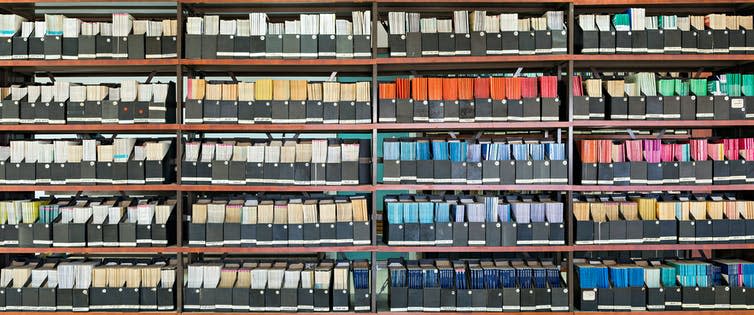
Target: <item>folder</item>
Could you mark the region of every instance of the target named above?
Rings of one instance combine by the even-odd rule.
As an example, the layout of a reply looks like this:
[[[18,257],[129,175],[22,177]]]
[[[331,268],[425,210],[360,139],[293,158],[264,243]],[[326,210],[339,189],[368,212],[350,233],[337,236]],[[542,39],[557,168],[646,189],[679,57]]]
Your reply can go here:
[[[502,35],[499,33],[490,33],[486,38],[486,55],[499,55],[503,54],[503,46]]]
[[[13,36],[12,41],[11,59],[28,59],[29,57],[28,49],[29,41],[29,37],[21,37]]]

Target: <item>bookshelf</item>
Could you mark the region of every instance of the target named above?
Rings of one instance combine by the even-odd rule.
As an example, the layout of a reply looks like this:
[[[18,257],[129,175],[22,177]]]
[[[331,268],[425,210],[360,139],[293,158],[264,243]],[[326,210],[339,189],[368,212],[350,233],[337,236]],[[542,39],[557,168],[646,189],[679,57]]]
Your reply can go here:
[[[376,192],[397,190],[530,191],[557,191],[565,193],[565,200],[571,200],[574,192],[614,192],[692,191],[697,192],[754,191],[754,185],[677,185],[648,186],[582,185],[574,182],[575,129],[678,128],[711,129],[753,127],[754,120],[699,121],[695,120],[643,120],[639,121],[573,120],[570,105],[572,96],[572,74],[578,69],[598,68],[645,69],[720,69],[748,67],[754,64],[754,54],[667,55],[645,54],[621,55],[583,55],[574,52],[574,27],[568,27],[568,53],[559,55],[507,56],[404,57],[387,58],[374,47],[371,58],[359,59],[195,59],[177,58],[134,60],[97,59],[91,60],[0,60],[0,67],[9,73],[70,76],[98,76],[157,73],[175,77],[177,91],[183,91],[183,79],[197,74],[327,74],[333,71],[370,76],[372,81],[372,124],[182,124],[183,92],[177,95],[176,123],[119,125],[105,124],[23,125],[0,125],[0,132],[10,134],[55,133],[110,133],[171,134],[175,136],[177,158],[182,156],[184,136],[207,133],[268,133],[272,132],[307,133],[334,133],[349,132],[370,134],[372,143],[372,180],[370,184],[353,186],[191,185],[181,183],[181,165],[177,163],[177,182],[172,184],[146,185],[1,185],[0,193],[44,191],[57,192],[172,192],[177,199],[177,215],[190,214],[190,207],[183,199],[204,192]],[[379,184],[376,178],[378,159],[376,153],[379,132],[440,132],[449,130],[468,131],[543,130],[562,132],[567,143],[569,166],[569,182],[561,185],[463,185]],[[565,74],[568,109],[561,121],[543,122],[407,123],[378,123],[376,81],[379,76],[412,72],[433,73],[457,70],[518,69],[558,69]],[[177,245],[163,247],[105,247],[1,248],[5,254],[62,253],[93,254],[172,254],[179,258],[178,283],[182,284],[183,256],[206,254],[299,254],[329,252],[345,253],[364,252],[371,254],[372,290],[380,289],[376,280],[377,253],[559,253],[572,262],[576,253],[598,251],[753,250],[754,244],[665,244],[575,245],[571,203],[565,202],[566,245],[518,246],[436,246],[383,246],[376,233],[381,214],[372,213],[372,245],[358,246],[275,247],[184,247],[182,222],[177,220]],[[340,9],[371,9],[375,18],[390,8],[408,9],[437,4],[446,11],[464,8],[452,0],[179,0],[175,4],[178,34],[182,34],[186,15],[206,11],[244,11],[267,6],[287,8],[296,5],[316,11],[334,5]],[[567,25],[573,25],[575,12],[623,9],[628,6],[648,6],[652,8],[700,6],[709,9],[748,9],[753,0],[474,0],[469,2],[470,8],[499,6],[539,11],[554,9],[566,11]],[[124,2],[111,0],[0,0],[0,7],[12,12],[25,10],[35,3],[48,3],[53,8],[69,3]],[[557,315],[618,314],[622,312],[575,312],[574,265],[568,264],[569,312],[549,312]],[[377,307],[377,294],[372,294],[372,312],[383,314],[448,314],[448,312],[389,312]],[[176,312],[138,312],[143,315],[166,315],[189,313],[181,310],[182,290],[177,290]],[[754,310],[696,311],[701,315],[753,314]],[[177,46],[178,56],[182,56],[182,37],[178,35]],[[689,311],[663,311],[667,315],[689,314]],[[36,312],[45,315],[74,313],[70,312]],[[117,314],[117,312],[87,312],[94,315]],[[372,198],[371,209],[377,209],[377,198]],[[165,2],[156,0],[141,0],[136,2]],[[355,314],[351,312],[332,312],[336,314]],[[20,314],[26,312],[3,312],[7,314]],[[474,312],[478,314],[498,314],[490,312]]]

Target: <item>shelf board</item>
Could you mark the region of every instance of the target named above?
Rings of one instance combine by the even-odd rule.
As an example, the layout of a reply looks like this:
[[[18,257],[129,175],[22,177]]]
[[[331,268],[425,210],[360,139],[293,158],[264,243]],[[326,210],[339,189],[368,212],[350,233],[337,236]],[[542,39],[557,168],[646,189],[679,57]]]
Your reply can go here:
[[[467,3],[480,3],[503,4],[548,4],[565,3],[569,3],[573,1],[569,0],[506,0],[473,0],[471,1],[464,1]],[[374,2],[381,3],[447,3],[451,3],[455,4],[459,2],[456,0],[413,0],[409,1],[405,0],[373,0]]]
[[[742,126],[754,126],[754,120],[576,120],[572,122],[573,127],[592,128],[630,128],[653,127],[695,128],[737,127]]]
[[[106,311],[105,312],[99,311],[76,312],[70,311],[32,311],[36,315],[73,315],[77,314],[98,315],[126,315],[130,314],[147,315],[174,315],[182,313],[178,311],[161,311],[157,312],[141,311],[128,312]],[[29,315],[29,311],[2,311],[3,315]],[[242,314],[241,312],[236,314]],[[216,313],[210,313],[213,314],[218,314]]]
[[[616,6],[639,5],[729,5],[735,3],[752,3],[752,0],[573,0],[574,5],[579,6]]]
[[[364,246],[323,246],[301,247],[218,247],[181,247],[179,252],[186,253],[236,253],[259,254],[284,254],[307,253],[332,252],[369,252],[374,250],[375,246],[366,245]]]
[[[754,54],[572,54],[569,58],[575,61],[674,61],[754,61]]]
[[[544,122],[539,121],[535,122],[485,122],[463,123],[381,123],[375,124],[378,130],[400,131],[405,130],[423,130],[436,131],[459,130],[498,130],[507,129],[511,130],[520,129],[543,129],[566,128],[569,126],[569,122],[553,121],[546,121]]]
[[[580,54],[574,54],[569,56],[574,62],[574,67],[579,70],[584,69],[596,69],[601,71],[616,70],[645,69],[655,69],[660,68],[676,70],[681,69],[695,70],[701,67],[710,70],[726,68],[754,62],[754,55],[738,54],[624,54],[602,55]]]
[[[30,3],[56,3],[65,2],[69,3],[73,2],[77,3],[98,2],[109,2],[128,3],[151,2],[155,2],[162,3],[166,2],[163,0],[0,0],[0,4],[7,4]]]
[[[573,251],[578,252],[603,251],[640,251],[683,250],[723,250],[746,249],[754,249],[754,244],[728,243],[714,243],[710,244],[620,244],[598,245],[572,245]]]
[[[180,129],[180,124],[21,124],[17,125],[0,125],[0,132],[41,132],[39,133],[49,132],[60,133],[58,132],[69,133],[74,132],[78,133],[87,132],[132,132],[137,133],[158,132],[162,131],[169,132],[174,132]]]
[[[381,57],[373,59],[379,68],[380,72],[428,71],[443,72],[455,70],[485,70],[503,68],[514,69],[519,67],[532,68],[553,68],[559,64],[564,64],[569,61],[569,55],[565,54],[558,55],[502,55],[480,56],[448,56],[426,57]]]
[[[619,191],[623,192],[628,191],[707,191],[749,191],[754,190],[754,185],[748,184],[737,184],[735,185],[641,185],[627,185],[623,186],[617,185],[572,185],[572,191],[582,192],[591,191],[607,191],[612,192]]]
[[[192,192],[222,191],[233,192],[317,192],[342,191],[365,192],[371,192],[375,190],[372,185],[347,185],[313,186],[277,185],[180,185],[180,189],[183,191]]]
[[[211,311],[213,312],[193,311],[185,311],[181,314],[191,315],[189,314],[208,315],[262,315],[267,314],[290,315],[319,315],[323,314],[344,315],[353,315],[376,314],[373,312],[371,313],[367,311],[363,312],[347,312],[337,311],[333,312],[329,311],[325,312],[219,312]],[[410,313],[402,312],[398,312],[394,314],[412,314]],[[130,314],[142,315],[138,313],[131,312]],[[452,312],[445,312],[442,314],[452,314]],[[20,315],[29,315],[28,312],[23,314],[17,314]],[[77,313],[71,313],[70,315],[74,315]],[[123,315],[127,315],[129,313],[123,313]],[[533,313],[529,315],[538,315]],[[382,314],[386,312],[378,312]],[[521,315],[520,313],[515,315]],[[464,314],[468,314],[468,313],[462,313]],[[458,314],[463,314],[461,313],[457,313]]]
[[[94,253],[126,253],[130,254],[147,253],[177,253],[182,252],[181,248],[173,246],[169,247],[43,247],[3,247],[0,251],[5,253],[22,254],[45,253],[79,253],[83,254]]]
[[[456,185],[452,184],[447,185],[443,184],[436,185],[430,184],[378,184],[374,187],[378,190],[485,190],[489,191],[496,190],[505,190],[528,191],[534,190],[549,191],[567,191],[570,189],[571,185],[488,185],[468,185],[460,184]]]
[[[371,3],[375,0],[179,0],[178,2],[186,4],[209,4],[213,5],[220,4],[305,4],[310,5],[332,3]]]
[[[375,247],[374,251],[379,252],[412,252],[435,253],[451,253],[484,252],[540,252],[568,252],[572,250],[572,246],[562,245],[523,246],[392,246],[383,245]]]
[[[287,75],[302,73],[329,73],[334,71],[347,72],[359,72],[366,73],[372,71],[372,67],[375,63],[375,60],[370,58],[353,59],[263,59],[255,58],[257,59],[181,59],[180,64],[199,70],[209,72],[233,72],[237,74],[242,73],[264,73],[268,76],[274,72],[283,73]]]
[[[368,124],[186,124],[180,125],[180,129],[184,131],[203,132],[213,132],[217,131],[226,132],[263,132],[286,131],[298,132],[303,131],[326,131],[333,132],[356,131],[371,131],[376,124]]]
[[[589,185],[550,185],[546,184],[524,185],[502,185],[428,184],[387,184],[365,185],[321,185],[317,186],[275,185],[218,185],[168,184],[150,184],[144,185],[125,185],[0,185],[0,192],[49,191],[179,191],[200,192],[209,191],[216,192],[220,191],[233,192],[323,192],[334,191],[367,192],[390,190],[479,190],[492,191],[496,190],[507,191],[575,191],[579,192],[592,191],[754,191],[754,185],[746,184],[724,185],[647,185],[643,186]]]
[[[175,191],[179,190],[179,185],[175,184],[153,184],[141,185],[134,184],[130,185],[0,185],[0,192],[52,191],[60,192],[69,191]]]
[[[180,65],[180,59],[174,58],[166,58],[164,59],[101,59],[55,60],[0,60],[0,67],[7,68],[12,68],[17,71],[28,71],[32,72],[37,71],[50,71],[54,73],[90,73],[94,72],[111,73],[142,73],[147,76],[151,70],[161,73],[176,73],[176,65]]]
[[[648,315],[658,313],[664,315],[734,315],[750,315],[754,314],[754,310],[681,310],[675,311],[664,310],[660,311],[643,311],[617,312],[609,311],[611,312],[599,311],[575,311],[570,313],[574,315],[629,315],[644,314]]]
[[[401,312],[383,311],[381,310],[377,312],[382,315],[432,315],[455,314],[460,314],[487,315],[498,315],[506,313],[504,312],[479,312],[475,311],[471,312],[413,312],[415,311],[407,312]],[[573,315],[573,312],[553,312],[547,311],[546,314],[553,315]],[[516,315],[540,315],[544,312],[515,312]],[[632,312],[633,315],[637,314],[637,312]]]

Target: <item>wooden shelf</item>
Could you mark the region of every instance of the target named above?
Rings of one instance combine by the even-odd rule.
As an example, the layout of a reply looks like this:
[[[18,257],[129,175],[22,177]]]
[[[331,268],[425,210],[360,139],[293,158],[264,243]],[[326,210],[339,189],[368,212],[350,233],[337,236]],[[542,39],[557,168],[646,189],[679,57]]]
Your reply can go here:
[[[13,68],[14,71],[27,72],[43,72],[80,74],[85,73],[109,74],[120,73],[129,73],[133,74],[138,73],[146,76],[152,71],[160,73],[170,73],[175,74],[176,68],[180,63],[180,59],[174,58],[168,58],[164,59],[101,59],[55,60],[0,60],[0,67],[7,68]]]
[[[723,250],[746,249],[754,249],[754,244],[717,243],[710,244],[618,244],[596,245],[573,245],[572,247],[574,252],[605,251],[654,251],[677,250]]]
[[[179,0],[178,2],[186,4],[213,4],[211,5],[220,4],[297,4],[314,5],[319,4],[334,3],[338,4],[343,3],[371,3],[375,0]]]
[[[47,191],[63,192],[76,191],[175,191],[179,190],[179,185],[175,184],[151,184],[143,185],[133,184],[131,185],[0,185],[0,192],[16,192]]]
[[[84,254],[95,253],[126,253],[130,254],[149,253],[177,253],[182,252],[181,248],[173,246],[169,247],[43,247],[0,247],[0,252],[6,253],[19,254],[48,253],[80,253]]]
[[[377,313],[384,315],[432,315],[455,314],[460,314],[487,315],[499,315],[507,312],[479,312],[475,311],[471,312],[401,312],[381,311],[381,310]],[[540,315],[544,312],[515,312],[516,315]],[[547,311],[546,314],[555,315],[573,315],[572,312],[551,312]],[[632,312],[635,314],[637,312]]]
[[[374,59],[366,58],[361,59],[181,59],[181,64],[193,69],[208,72],[212,72],[257,73],[269,76],[273,73],[277,73],[277,75],[295,75],[299,74],[304,75],[314,73],[328,74],[334,71],[349,73],[370,73],[375,62]]]
[[[378,184],[374,187],[378,190],[473,190],[484,190],[489,191],[496,190],[535,191],[566,191],[570,190],[570,185],[488,185],[455,185],[451,184],[447,185],[443,184],[438,185],[428,184]]]
[[[577,311],[571,312],[575,315],[630,315],[643,314],[647,315],[651,314],[674,315],[750,315],[754,314],[754,310],[681,310],[679,311],[638,311],[624,312],[586,311]]]
[[[754,61],[754,54],[609,54],[605,55],[591,54],[572,54],[569,59],[576,61],[671,61],[675,62],[680,61]]]
[[[540,62],[546,61],[557,62],[563,62],[568,61],[571,55],[565,54],[559,54],[557,55],[497,55],[475,56],[448,56],[426,57],[387,57],[374,59],[376,64],[381,65],[387,65],[406,64],[410,65],[425,64],[435,64],[439,63],[443,64],[452,63],[498,63],[502,62],[511,63]]]
[[[264,77],[287,76],[327,76],[336,71],[341,76],[368,78],[373,81],[393,75],[434,75],[512,72],[521,67],[527,72],[562,73],[562,83],[570,83],[574,71],[718,71],[751,67],[754,63],[754,54],[635,54],[589,55],[582,54],[403,57],[396,58],[386,57],[384,49],[376,49],[371,59],[189,59],[181,57],[186,46],[182,35],[177,37],[178,57],[169,59],[0,60],[0,67],[6,69],[5,82],[20,82],[19,77],[30,74],[41,77],[48,73],[63,76],[147,76],[151,72],[172,77],[180,92],[186,76],[255,76]],[[253,11],[289,14],[335,11],[340,15],[356,10],[372,10],[381,17],[390,11],[423,12],[444,15],[459,9],[517,12],[537,16],[548,10],[562,10],[572,23],[576,15],[584,13],[613,13],[628,7],[645,7],[653,14],[678,12],[705,14],[711,12],[746,12],[754,7],[754,0],[472,0],[461,3],[457,0],[177,0],[171,3],[157,0],[0,0],[7,12],[35,15],[34,3],[47,3],[52,12],[74,3],[82,3],[76,12],[82,16],[109,19],[107,15],[84,12],[102,2],[110,7],[138,11],[144,8],[158,8],[161,13],[184,23],[186,15],[216,14],[237,15]],[[371,136],[373,150],[379,146],[377,133],[466,131],[465,133],[509,130],[538,131],[566,129],[561,135],[573,152],[575,141],[585,136],[574,136],[574,129],[682,128],[695,129],[754,127],[754,120],[648,120],[634,121],[517,121],[461,123],[391,123],[337,124],[137,124],[0,125],[0,133],[18,133],[14,137],[34,133],[102,133],[173,134],[174,139],[183,133],[357,133]],[[582,245],[482,246],[390,246],[379,244],[362,246],[220,247],[164,246],[160,247],[115,247],[1,248],[7,254],[54,254],[75,253],[114,256],[173,254],[177,257],[192,254],[237,254],[279,256],[328,252],[345,253],[371,253],[371,286],[377,286],[378,259],[383,260],[377,253],[459,253],[458,257],[489,256],[495,253],[542,253],[534,256],[574,257],[574,253],[598,251],[723,250],[754,250],[754,244],[628,244]],[[376,211],[378,191],[549,191],[566,194],[563,198],[568,201],[574,192],[625,191],[754,191],[754,185],[647,185],[637,186],[550,184],[511,185],[421,184],[372,184],[363,185],[200,185],[178,184],[120,185],[0,185],[0,192],[63,192],[92,191],[128,194],[161,192],[179,197],[176,209],[179,218],[189,213],[193,195],[233,193],[361,192],[372,193],[370,208]],[[384,309],[383,297],[374,292],[371,302],[379,306],[370,312],[393,315],[433,315],[466,314],[462,312],[391,312]],[[176,312],[135,312],[141,315],[177,315],[185,313],[215,315],[262,314],[252,312],[230,313],[204,312],[183,312],[181,292],[176,292]],[[694,310],[695,315],[754,315],[754,310],[702,311]],[[564,224],[567,241],[574,235],[571,204],[566,204],[563,215],[570,219]],[[568,275],[569,305],[576,304],[577,282],[573,273]],[[383,213],[374,211],[369,218],[373,229],[382,224]],[[598,312],[549,312],[555,315],[593,315]],[[182,219],[176,222],[176,238],[185,235]],[[130,312],[88,312],[89,315],[134,314]],[[73,312],[36,312],[42,315],[78,315]],[[687,315],[691,311],[667,311],[662,315]],[[177,271],[185,271],[187,260],[180,259]],[[317,315],[314,311],[278,314]],[[376,100],[378,86],[372,86],[372,99]],[[575,28],[568,29],[569,39],[573,39]],[[175,148],[180,161],[183,146]],[[590,136],[609,138],[617,136],[603,134]],[[14,315],[25,315],[29,312],[5,312]],[[564,99],[561,105],[567,110],[570,105]],[[474,312],[483,315],[499,314],[495,312]],[[535,315],[535,312],[523,312],[518,315]],[[345,315],[357,312],[333,312]],[[176,282],[183,281],[181,272]],[[179,33],[186,27],[179,24]]]
[[[255,254],[289,254],[304,253],[351,252],[413,252],[443,253],[454,252],[462,253],[467,252],[566,252],[573,251],[574,247],[565,245],[519,246],[412,246],[363,245],[359,246],[336,246],[288,247],[282,246],[260,247],[204,247],[186,246],[178,247],[174,246],[164,247],[47,247],[43,248],[33,247],[0,247],[0,251],[16,254],[51,253],[126,253],[130,254],[147,253],[232,253]]]
[[[371,192],[375,190],[372,185],[350,185],[310,186],[278,185],[181,185],[180,190],[188,192],[205,192],[209,191],[214,192],[318,192],[341,191],[364,192]]]
[[[324,192],[333,191],[368,192],[390,190],[450,190],[483,191],[573,191],[577,192],[598,191],[698,191],[754,191],[754,185],[747,184],[727,185],[655,185],[637,186],[595,185],[538,185],[499,185],[431,184],[388,184],[366,185],[319,185],[315,186],[277,185],[231,185],[157,184],[139,185],[134,184],[130,185],[0,185],[0,192],[50,191],[171,191],[202,192],[206,191],[217,192]]]
[[[86,312],[60,311],[33,311],[34,314],[39,315],[73,315],[77,314],[98,315],[126,315],[130,314],[145,315],[176,315],[182,313],[178,311],[171,311],[149,312],[143,311],[127,312],[107,311],[103,312],[91,311]],[[5,315],[28,315],[31,311],[3,311],[2,313]]]
[[[52,133],[69,133],[74,132],[78,133],[89,132],[129,132],[133,133],[166,132],[174,132],[180,129],[180,124],[21,124],[19,125],[0,125],[0,132],[38,132],[43,133],[47,132]]]
[[[365,246],[323,246],[301,247],[216,247],[181,247],[180,252],[185,253],[233,253],[256,254],[284,254],[307,253],[334,252],[368,252],[373,251],[376,247],[367,245]]]
[[[71,67],[95,66],[123,67],[165,65],[172,66],[179,65],[179,59],[175,58],[156,58],[154,59],[82,59],[68,60],[64,59],[48,60],[41,59],[17,60],[0,60],[0,67],[38,67],[42,66],[46,67],[50,66]]]
[[[646,185],[642,186],[636,185],[619,186],[613,185],[573,185],[572,190],[577,192],[594,191],[607,191],[611,192],[620,191],[689,191],[697,191],[701,192],[710,191],[749,191],[754,190],[754,185],[748,184],[739,184],[737,185]]]
[[[573,3],[578,6],[608,5],[613,6],[640,5],[683,5],[706,4],[713,4],[724,5],[734,3],[753,3],[752,0],[687,0],[474,0],[470,3],[511,4],[533,3],[542,4]],[[294,3],[311,4],[334,3],[370,3],[374,2],[379,3],[457,3],[457,0],[348,0],[280,0],[276,1],[270,0],[178,0],[182,3],[193,4],[217,3],[222,4],[268,3]],[[13,3],[35,2],[35,0],[17,0],[15,1],[3,0],[0,3],[6,2]],[[37,2],[66,2],[66,0],[42,0]],[[75,2],[98,1],[96,0],[73,0]],[[136,2],[144,2],[145,0],[141,0]],[[159,0],[146,0],[146,1],[157,1]]]
[[[754,120],[576,120],[571,123],[574,127],[593,128],[630,128],[653,127],[695,128],[710,128],[727,127],[754,126]]]
[[[357,131],[371,131],[375,126],[375,124],[182,124],[179,128],[184,131],[199,132],[263,132],[286,131],[298,132],[303,131],[323,131],[334,132]]]
[[[574,54],[570,57],[574,62],[575,71],[587,70],[606,71],[640,70],[653,71],[657,69],[666,69],[669,71],[696,71],[700,68],[704,68],[707,71],[720,71],[727,68],[748,64],[754,62],[754,55],[738,54],[620,54],[606,55]]]
[[[271,314],[294,315],[319,315],[324,314],[345,315],[349,315],[370,314],[370,312],[341,312],[337,311],[333,312],[332,311],[322,312],[229,312],[203,312],[185,311],[181,314],[215,315],[258,315]],[[396,313],[397,314],[407,314],[406,312]],[[449,314],[447,311],[443,314]],[[385,312],[380,312],[378,313],[382,314]],[[137,313],[130,313],[133,314],[139,314]],[[530,315],[536,315],[535,313]]]
[[[5,4],[28,3],[68,3],[72,2],[76,3],[99,2],[109,2],[128,3],[149,2],[153,2],[164,3],[164,0],[0,0],[0,4]],[[112,314],[111,312],[107,314]]]
[[[404,252],[441,253],[466,253],[483,252],[487,253],[504,252],[508,253],[521,252],[571,252],[573,247],[564,245],[521,246],[392,246],[382,245],[376,247],[375,251],[380,252],[395,252],[399,253]]]
[[[570,122],[552,121],[538,122],[485,122],[463,123],[377,123],[375,128],[379,130],[394,131],[424,130],[435,131],[462,130],[498,130],[507,129],[511,130],[520,129],[544,129],[567,128]]]
[[[712,128],[754,126],[754,120],[633,120],[629,121],[617,120],[577,120],[571,123],[564,121],[510,122],[439,123],[375,123],[353,124],[213,124],[206,123],[202,124],[26,124],[6,125],[0,124],[0,132],[26,132],[49,133],[123,132],[134,133],[165,132],[174,132],[179,130],[193,132],[259,132],[282,131],[322,131],[333,132],[356,131],[370,131],[374,129],[381,131],[403,131],[426,130],[430,131],[467,130],[538,130],[574,127],[579,128],[650,128],[654,127],[673,128]]]
[[[579,6],[622,6],[633,5],[637,6],[650,5],[727,5],[737,3],[752,3],[752,0],[573,0],[574,5]]]
[[[555,4],[570,3],[570,0],[474,0],[470,1],[465,1],[465,3],[474,3],[507,4]],[[381,3],[449,3],[456,4],[459,2],[456,0],[417,0],[413,1],[401,0],[373,0],[374,2]]]

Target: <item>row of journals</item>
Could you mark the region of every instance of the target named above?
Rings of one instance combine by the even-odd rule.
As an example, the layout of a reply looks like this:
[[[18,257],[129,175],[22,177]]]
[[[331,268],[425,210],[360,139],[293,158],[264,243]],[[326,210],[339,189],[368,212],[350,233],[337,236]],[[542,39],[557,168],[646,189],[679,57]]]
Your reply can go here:
[[[98,123],[121,124],[175,122],[176,97],[175,83],[141,83],[135,80],[127,80],[117,84],[102,84],[88,85],[58,81],[51,84],[39,84],[17,85],[0,88],[0,124],[85,124]]]
[[[754,139],[747,138],[716,139],[692,139],[685,141],[662,140],[658,139],[617,141],[609,140],[579,140],[579,149],[582,184],[612,185],[645,184],[653,185],[670,184],[741,184],[754,181],[754,143]]]
[[[674,74],[669,75],[641,72],[598,78],[584,79],[580,76],[574,77],[573,119],[652,120],[662,119],[703,120],[738,120],[754,118],[754,74],[729,73],[703,78],[681,78]]]
[[[722,13],[712,13],[705,16],[680,16],[674,15],[646,16],[644,8],[633,8],[621,13],[606,15],[582,14],[577,17],[576,47],[581,53],[590,54],[664,53],[679,54],[743,53],[754,52],[754,30],[752,16],[739,16]]]
[[[175,262],[163,258],[145,259],[70,259],[60,260],[51,258],[43,260],[15,260],[0,271],[0,309],[6,311],[166,311],[175,309],[175,294],[174,290],[176,275]]]
[[[9,146],[0,146],[0,182],[6,184],[131,184],[162,183],[172,181],[174,171],[171,153],[173,148],[171,140],[160,140],[156,139],[142,140],[131,138],[116,138],[111,141],[107,140],[12,140]]]
[[[0,242],[5,247],[103,247],[166,246],[174,241],[175,217],[175,209],[176,201],[160,197],[80,197],[74,198],[20,200],[0,201]]]
[[[19,15],[7,14],[0,16],[3,27],[0,31],[0,59],[74,59],[119,58],[137,59],[154,58],[176,58],[177,30],[176,20],[165,19],[160,21],[134,20],[131,15],[124,13],[113,13],[111,22],[83,22],[77,18],[69,18],[62,15],[45,14],[44,21],[28,21]]]
[[[614,311],[679,310],[746,309],[750,307],[753,290],[749,289],[754,285],[754,263],[738,259],[700,260],[684,260],[680,259],[620,261],[610,260],[585,260],[579,259],[574,262],[579,286],[577,304],[580,311]]]
[[[560,116],[561,103],[558,93],[559,79],[555,76],[542,75],[523,77],[476,77],[454,78],[432,77],[398,78],[393,82],[379,84],[379,121],[404,123],[413,122],[454,122],[495,121],[558,121]]]
[[[697,194],[691,195],[684,194],[676,195],[619,195],[587,195],[573,201],[573,211],[576,221],[575,226],[576,244],[677,243],[748,243],[754,241],[754,201],[746,200],[738,200],[733,196]]]
[[[389,280],[389,305],[391,311],[463,311],[467,312],[476,311],[498,312],[507,311],[568,311],[568,291],[565,287],[566,273],[558,266],[549,261],[494,260],[490,259],[470,260],[427,259],[406,261],[399,259],[388,260]]]
[[[316,140],[277,140],[257,142],[226,141],[222,142],[186,142],[182,165],[182,183],[191,184],[233,184],[242,185],[246,184],[313,185],[354,185],[369,182],[371,173],[369,157],[370,145],[368,140],[314,139]]]
[[[453,183],[476,184],[488,183],[517,184],[567,183],[567,166],[565,144],[542,140],[511,140],[504,142],[461,140],[456,139],[438,140],[409,138],[405,139],[386,139],[383,144],[383,183]]]
[[[386,221],[385,240],[388,245],[492,246],[539,245],[565,245],[563,218],[563,203],[554,201],[547,195],[508,195],[504,196],[490,195],[452,195],[438,196],[416,195],[385,196]]]
[[[245,247],[264,246],[312,246],[365,245],[371,244],[371,227],[366,196],[307,198],[297,197],[258,200],[238,198],[210,200],[203,199],[192,205],[191,219],[188,225],[188,246],[241,246]]]
[[[368,58],[372,56],[372,11],[352,11],[351,20],[343,19],[336,19],[336,13],[301,14],[297,20],[287,20],[280,22],[270,22],[266,13],[253,12],[248,14],[249,19],[239,19],[221,20],[218,15],[207,15],[200,17],[188,17],[186,22],[185,57],[191,59],[240,58],[283,58],[288,59],[311,58]]]
[[[281,80],[261,79],[254,82],[238,82],[208,81],[204,79],[189,79],[187,99],[184,105],[184,123],[238,123],[242,124],[299,123],[372,123],[371,90],[371,82],[363,81],[354,83],[320,82],[301,80]]]
[[[388,12],[388,21],[389,31],[388,42],[391,57],[452,56],[471,55],[475,56],[513,54],[527,55],[542,54],[565,54],[567,50],[567,33],[564,23],[564,11],[548,11],[543,16],[520,18],[518,13],[507,13],[488,15],[486,11],[454,11],[452,20],[434,17],[422,18],[420,13]]]
[[[371,307],[370,272],[369,262],[365,260],[340,260],[304,261],[288,260],[250,261],[207,260],[188,265],[186,286],[184,290],[184,311],[250,311],[254,312],[307,311],[325,312],[330,311],[369,311]]]

